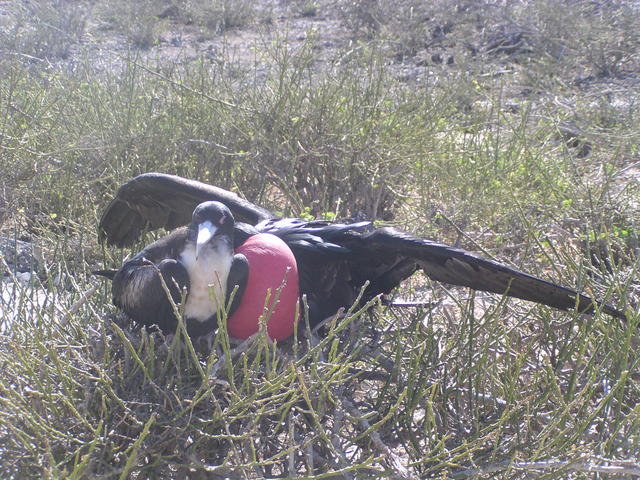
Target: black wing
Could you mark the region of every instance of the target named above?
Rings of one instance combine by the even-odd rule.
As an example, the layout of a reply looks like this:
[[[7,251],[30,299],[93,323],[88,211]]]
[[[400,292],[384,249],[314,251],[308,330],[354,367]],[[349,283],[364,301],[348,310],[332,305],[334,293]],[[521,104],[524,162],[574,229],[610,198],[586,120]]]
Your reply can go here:
[[[163,228],[170,230],[189,223],[194,209],[199,203],[212,200],[219,201],[229,208],[237,221],[255,224],[266,219],[275,218],[274,214],[243,199],[231,192],[203,183],[186,179],[176,176],[158,173],[147,173],[136,177],[120,187],[115,198],[111,202],[102,215],[99,226],[99,236],[102,242],[105,238],[108,244],[122,247],[133,244],[143,231]]]
[[[409,259],[416,262],[431,279],[454,285],[468,287],[478,290],[502,294],[554,307],[563,310],[577,309],[580,313],[593,313],[596,308],[600,308],[605,313],[620,318],[626,318],[624,314],[611,306],[594,300],[587,296],[570,289],[536,277],[499,263],[475,256],[467,252],[424,239],[415,237],[391,228],[381,228],[367,235],[362,240],[364,250],[370,253],[395,251],[401,263]]]
[[[121,309],[139,326],[151,327],[155,325],[165,334],[174,333],[177,326],[177,320],[173,306],[166,293],[165,284],[168,289],[174,304],[179,304],[182,298],[183,290],[190,287],[189,276],[183,265],[176,261],[180,245],[184,243],[187,233],[186,229],[180,229],[150,245],[122,265],[113,278],[112,289],[113,301],[115,305]]]

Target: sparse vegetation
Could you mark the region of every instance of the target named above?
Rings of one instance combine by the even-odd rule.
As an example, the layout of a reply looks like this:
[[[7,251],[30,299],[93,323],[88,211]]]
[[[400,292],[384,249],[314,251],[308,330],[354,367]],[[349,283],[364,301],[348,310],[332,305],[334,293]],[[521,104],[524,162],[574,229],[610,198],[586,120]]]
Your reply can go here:
[[[0,368],[0,478],[506,478],[604,478],[615,473],[638,477],[640,440],[638,327],[640,188],[639,144],[640,8],[635,2],[454,0],[244,2],[216,1],[22,1],[0,2],[0,233],[5,238],[33,243],[39,262],[30,281],[1,253]],[[221,330],[211,355],[204,355],[177,336],[169,346],[159,337],[129,330],[110,303],[109,290],[90,275],[92,269],[116,265],[130,252],[103,249],[97,242],[96,226],[101,210],[120,183],[144,171],[163,171],[210,182],[284,214],[331,218],[376,218],[419,234],[475,250],[627,308],[629,320],[625,325],[599,314],[587,317],[430,283],[417,274],[397,296],[438,305],[353,312],[329,324],[323,336],[304,334],[277,347],[260,338],[237,349]]]

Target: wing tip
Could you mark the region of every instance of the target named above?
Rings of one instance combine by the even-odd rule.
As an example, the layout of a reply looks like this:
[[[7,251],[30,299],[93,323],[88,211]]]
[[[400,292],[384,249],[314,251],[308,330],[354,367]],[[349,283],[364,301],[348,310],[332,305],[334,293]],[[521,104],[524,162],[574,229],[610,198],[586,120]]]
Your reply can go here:
[[[110,280],[113,280],[118,270],[112,269],[107,269],[103,270],[97,270],[91,271],[92,275],[99,276],[106,278]]]
[[[605,313],[615,318],[617,318],[624,321],[624,322],[628,322],[629,321],[629,317],[626,312],[627,311],[622,311],[615,308],[610,305],[606,304],[605,304],[601,306],[601,310]]]

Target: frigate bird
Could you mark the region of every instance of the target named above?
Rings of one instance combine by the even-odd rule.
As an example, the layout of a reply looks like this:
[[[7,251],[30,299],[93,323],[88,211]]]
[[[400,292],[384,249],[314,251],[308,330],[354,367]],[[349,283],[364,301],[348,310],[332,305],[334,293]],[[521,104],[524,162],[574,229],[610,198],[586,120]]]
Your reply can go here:
[[[576,310],[582,313],[592,313],[597,310],[621,319],[626,318],[623,312],[575,291],[459,249],[414,236],[390,227],[376,227],[372,222],[340,223],[292,218],[282,218],[223,189],[172,175],[148,173],[136,177],[120,187],[115,197],[103,213],[99,226],[99,236],[109,244],[123,247],[133,244],[143,231],[164,228],[169,230],[187,223],[195,207],[203,201],[216,201],[225,204],[236,218],[245,223],[235,223],[234,234],[237,246],[256,233],[270,233],[282,239],[291,250],[297,263],[300,294],[306,297],[310,322],[312,326],[344,307],[349,308],[359,297],[362,304],[381,294],[388,294],[404,280],[420,269],[431,279],[449,284],[511,296],[565,310]]]

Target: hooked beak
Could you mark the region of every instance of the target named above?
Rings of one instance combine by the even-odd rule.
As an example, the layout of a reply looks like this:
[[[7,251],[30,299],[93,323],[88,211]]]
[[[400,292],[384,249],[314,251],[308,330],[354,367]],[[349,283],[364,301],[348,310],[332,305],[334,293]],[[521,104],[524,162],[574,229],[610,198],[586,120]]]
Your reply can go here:
[[[195,254],[197,260],[202,246],[206,244],[215,234],[218,228],[209,221],[205,221],[198,225],[198,232],[196,244],[196,250]]]

